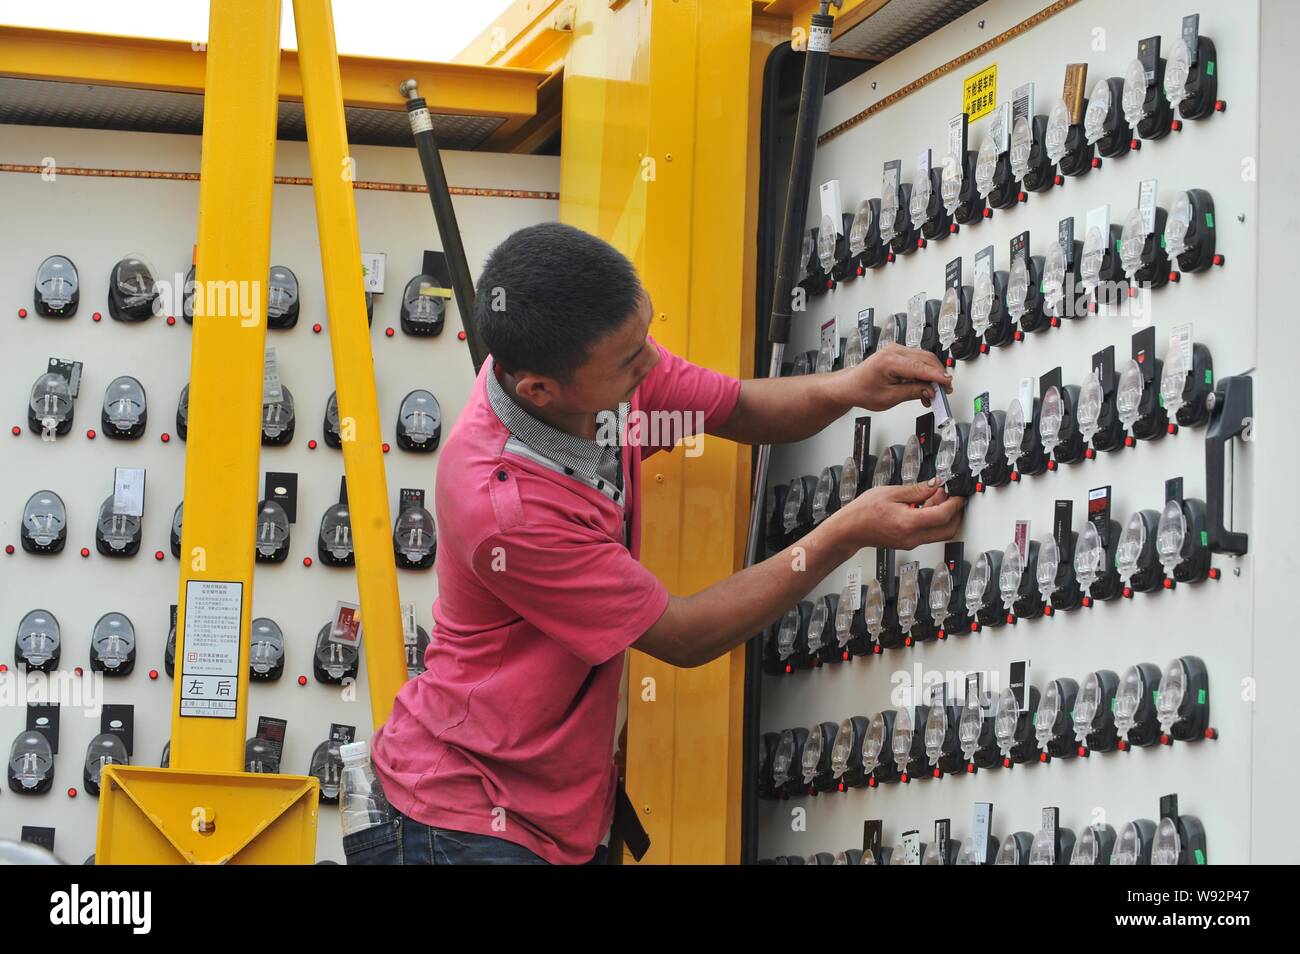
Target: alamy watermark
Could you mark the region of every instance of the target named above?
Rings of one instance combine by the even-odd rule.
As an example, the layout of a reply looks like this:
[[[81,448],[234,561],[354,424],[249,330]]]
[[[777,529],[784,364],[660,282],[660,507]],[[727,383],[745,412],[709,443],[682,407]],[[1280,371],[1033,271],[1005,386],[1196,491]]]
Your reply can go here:
[[[680,442],[686,457],[698,457],[703,453],[704,439],[704,413],[699,411],[633,410],[627,414],[626,434],[621,430],[618,412],[607,410],[597,413],[596,443],[602,446],[662,447],[669,448]]]

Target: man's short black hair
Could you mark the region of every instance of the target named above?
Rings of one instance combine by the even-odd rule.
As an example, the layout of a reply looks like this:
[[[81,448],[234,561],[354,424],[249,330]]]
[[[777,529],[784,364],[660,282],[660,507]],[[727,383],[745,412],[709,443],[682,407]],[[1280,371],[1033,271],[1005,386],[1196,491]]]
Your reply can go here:
[[[517,230],[491,252],[481,273],[476,294],[475,317],[480,333],[496,363],[509,372],[530,371],[564,381],[587,360],[594,344],[633,316],[644,292],[632,263],[608,242],[576,228],[558,223],[544,223]]]

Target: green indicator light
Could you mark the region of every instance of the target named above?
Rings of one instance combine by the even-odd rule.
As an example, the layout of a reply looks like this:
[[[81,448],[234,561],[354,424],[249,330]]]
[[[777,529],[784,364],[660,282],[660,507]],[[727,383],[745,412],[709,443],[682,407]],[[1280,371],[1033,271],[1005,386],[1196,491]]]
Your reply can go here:
[[[1200,689],[1198,692],[1198,704],[1203,705],[1207,702],[1206,701],[1207,693],[1205,689]]]
[[[1215,62],[1211,60],[1207,62],[1206,73],[1207,77],[1215,75]]]
[[[1208,531],[1201,531],[1201,546],[1208,546]]]
[[[1214,229],[1214,217],[1212,212],[1206,212],[1205,215],[1206,224],[1207,228]]]

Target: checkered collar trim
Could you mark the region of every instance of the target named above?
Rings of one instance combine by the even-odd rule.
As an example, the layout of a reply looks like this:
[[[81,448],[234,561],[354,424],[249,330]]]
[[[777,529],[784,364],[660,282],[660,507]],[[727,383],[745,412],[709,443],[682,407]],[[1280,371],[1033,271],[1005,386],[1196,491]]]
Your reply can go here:
[[[621,488],[622,478],[619,448],[584,439],[557,429],[526,412],[508,396],[498,379],[493,361],[487,372],[487,391],[489,403],[497,417],[518,442],[555,465],[567,475],[575,476],[607,493]],[[624,434],[630,404],[624,403],[619,406],[619,434]]]

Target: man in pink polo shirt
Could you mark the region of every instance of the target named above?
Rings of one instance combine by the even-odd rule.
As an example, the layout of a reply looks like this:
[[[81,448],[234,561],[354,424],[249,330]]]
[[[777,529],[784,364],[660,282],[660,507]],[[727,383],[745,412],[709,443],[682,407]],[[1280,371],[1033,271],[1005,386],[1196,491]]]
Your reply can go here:
[[[656,344],[648,333],[654,309],[629,260],[607,243],[566,225],[546,224],[517,231],[491,254],[480,276],[475,319],[491,354],[441,451],[436,490],[438,596],[425,672],[404,685],[372,744],[374,765],[398,820],[345,838],[348,863],[600,863],[615,814],[617,778],[612,756],[625,653],[631,646],[678,667],[699,666],[746,642],[864,545],[908,549],[955,534],[963,503],[934,486],[877,488],[866,492],[800,539],[807,563],[799,573],[785,552],[689,596],[673,596],[638,560],[641,459],[705,432],[746,443],[799,441],[854,408],[881,410],[910,399],[928,401],[933,381],[951,390],[950,378],[933,356],[907,348],[887,348],[851,370],[744,383],[685,361]]]

